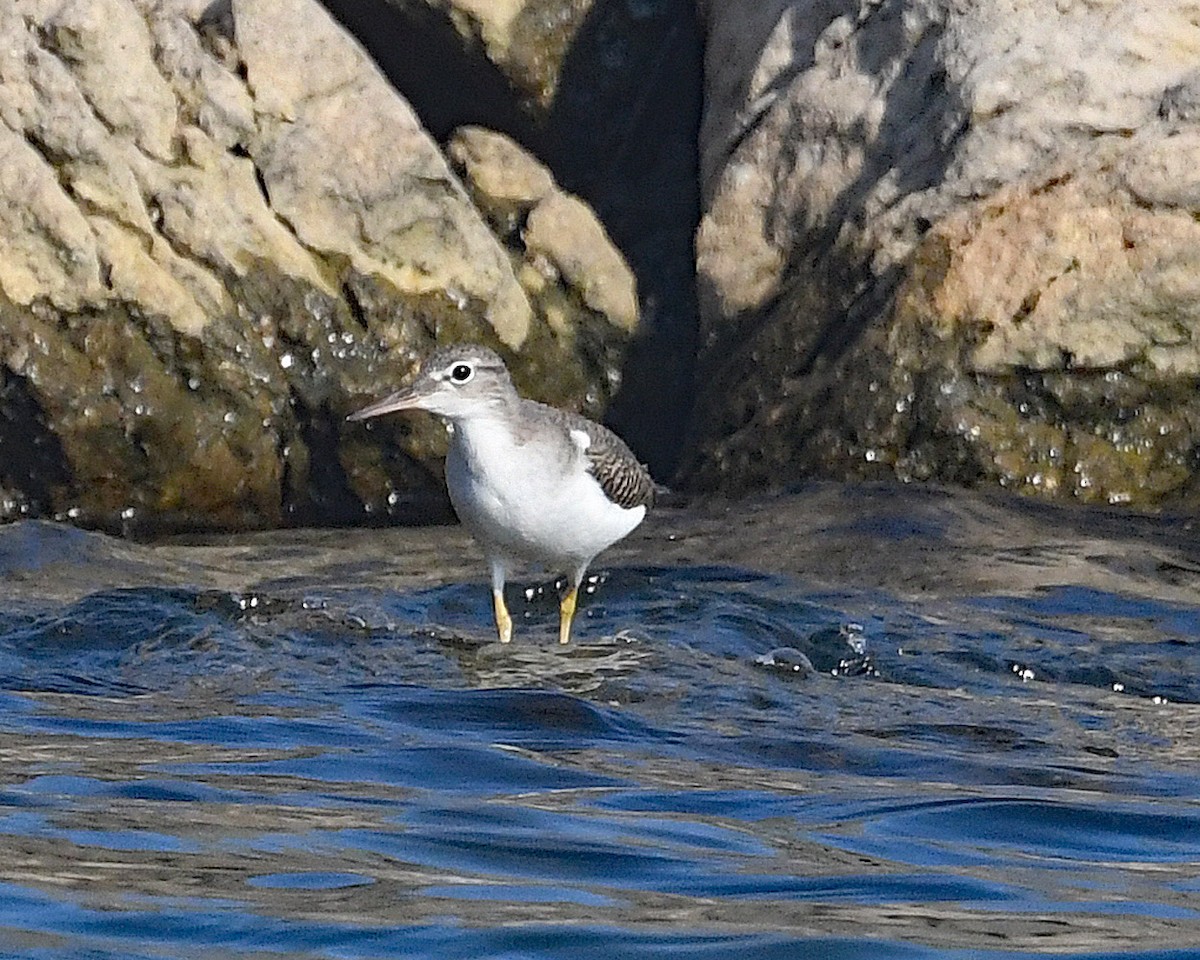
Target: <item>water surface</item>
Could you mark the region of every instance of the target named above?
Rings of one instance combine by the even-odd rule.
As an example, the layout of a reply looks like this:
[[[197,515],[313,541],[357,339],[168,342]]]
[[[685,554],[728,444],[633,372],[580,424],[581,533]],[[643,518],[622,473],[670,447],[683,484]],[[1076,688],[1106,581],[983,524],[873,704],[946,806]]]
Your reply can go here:
[[[552,584],[514,585],[515,643],[495,644],[479,558],[459,530],[294,532],[211,542],[138,545],[42,523],[0,527],[0,943],[12,958],[679,957],[1183,957],[1200,943],[1200,571],[1184,524],[1011,506],[959,495],[818,487],[762,504],[661,511],[637,538],[599,563],[570,647],[558,646]]]

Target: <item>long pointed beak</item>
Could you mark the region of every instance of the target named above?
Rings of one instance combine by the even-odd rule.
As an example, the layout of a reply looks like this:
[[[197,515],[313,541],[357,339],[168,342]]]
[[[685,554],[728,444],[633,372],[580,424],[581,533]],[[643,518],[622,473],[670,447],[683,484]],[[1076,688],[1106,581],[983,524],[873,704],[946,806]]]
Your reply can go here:
[[[423,396],[408,388],[397,392],[381,400],[367,406],[349,415],[346,419],[350,421],[360,421],[396,411],[415,409],[420,409]]]

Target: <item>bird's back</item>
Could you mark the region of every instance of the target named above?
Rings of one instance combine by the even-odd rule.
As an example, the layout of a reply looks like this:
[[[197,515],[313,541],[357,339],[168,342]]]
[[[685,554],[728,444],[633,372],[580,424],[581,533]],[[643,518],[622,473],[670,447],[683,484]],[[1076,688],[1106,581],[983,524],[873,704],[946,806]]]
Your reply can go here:
[[[537,415],[530,418],[531,422],[554,423],[569,437],[571,431],[580,431],[586,435],[588,443],[584,454],[589,471],[610,501],[626,509],[631,509],[641,506],[648,509],[653,505],[655,489],[654,481],[646,468],[636,457],[622,439],[606,427],[581,415],[523,398],[521,403],[534,409]]]

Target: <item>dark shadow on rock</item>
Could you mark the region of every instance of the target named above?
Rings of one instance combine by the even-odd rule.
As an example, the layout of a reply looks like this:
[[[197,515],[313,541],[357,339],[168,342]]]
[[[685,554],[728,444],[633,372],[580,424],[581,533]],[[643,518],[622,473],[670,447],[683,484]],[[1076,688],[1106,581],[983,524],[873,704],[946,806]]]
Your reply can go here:
[[[549,107],[539,108],[478,50],[464,41],[442,13],[415,4],[398,7],[381,0],[321,0],[331,13],[358,38],[436,139],[444,141],[459,125],[477,124],[509,135],[550,167],[559,185],[590,203],[636,276],[643,324],[627,355],[622,386],[606,418],[660,477],[670,477],[679,458],[692,399],[697,323],[693,239],[699,216],[697,142],[702,101],[702,35],[692,0],[596,0],[570,40]]]
[[[546,161],[564,188],[588,200],[637,276],[642,325],[626,359],[625,382],[607,417],[660,478],[669,479],[678,463],[691,410],[698,323],[695,278],[694,234],[701,215],[697,144],[702,103],[703,37],[691,0],[630,3],[625,0],[597,0],[568,51],[547,125]]]
[[[354,490],[342,461],[345,441],[343,419],[326,405],[313,410],[295,395],[293,401],[306,453],[304,460],[306,469],[299,475],[285,474],[282,485],[284,497],[283,513],[289,526],[310,527],[328,526],[419,525],[452,523],[456,520],[442,479],[403,452],[400,444],[372,441],[374,448],[383,459],[385,471],[389,476],[423,478],[405,486],[403,494],[398,493],[384,500],[365,503]]]
[[[831,291],[846,290],[843,312],[827,314],[825,327],[817,329],[798,373],[808,374],[818,356],[835,361],[860,338],[864,329],[886,311],[903,271],[893,267],[876,275],[858,252],[845,250],[838,239],[847,223],[865,223],[867,199],[883,178],[897,168],[896,194],[902,197],[936,185],[943,179],[953,157],[952,145],[969,119],[964,103],[947,90],[945,73],[938,63],[936,51],[945,27],[933,23],[909,58],[900,77],[891,85],[878,131],[867,148],[860,174],[837,196],[824,228],[797,244],[784,276],[806,279],[818,274],[828,278],[821,284]],[[907,42],[899,35],[903,28],[900,0],[885,0],[872,17],[881,21],[890,15],[896,32],[892,36],[870,33],[875,43],[868,45],[860,34],[860,62],[881,82],[894,71],[894,60],[905,52]],[[944,111],[955,133],[939,143],[915,139],[924,128],[920,114],[948,102],[954,107]],[[779,322],[776,310],[765,310],[757,317],[760,323]],[[784,139],[798,144],[801,135],[799,131]],[[915,162],[914,154],[925,153],[925,163]],[[781,156],[781,168],[790,166],[786,153]],[[780,210],[783,204],[772,203],[767,206]],[[780,169],[779,184],[788,170]]]
[[[734,441],[744,470],[752,443],[764,441],[756,477],[730,477],[739,491],[760,483],[773,487],[811,474],[881,476],[889,474],[882,464],[851,466],[842,459],[861,445],[872,446],[872,433],[880,423],[898,425],[895,403],[886,386],[893,360],[886,343],[886,321],[906,269],[899,263],[881,270],[870,262],[872,250],[846,241],[866,224],[871,196],[883,177],[896,176],[896,196],[907,196],[941,182],[953,158],[955,142],[970,121],[963,101],[949,89],[936,52],[945,27],[934,21],[914,48],[901,34],[905,28],[898,0],[886,0],[872,13],[872,21],[890,27],[859,31],[859,62],[888,87],[883,114],[874,132],[841,130],[840,137],[856,136],[866,147],[860,172],[840,193],[818,227],[795,236],[789,262],[782,268],[783,284],[773,300],[736,318],[727,318],[703,352],[697,376],[704,385],[691,431],[695,456],[681,468],[686,483],[701,471],[708,474],[697,486],[711,487],[717,474],[704,467],[702,460],[743,430],[746,438]],[[774,182],[789,190],[796,151],[805,141],[809,117],[797,115],[781,142]],[[856,5],[839,1],[821,6],[822,20],[806,29],[806,38],[815,41],[834,18],[855,15]],[[812,47],[795,48],[792,65],[781,70],[791,80],[815,62]],[[932,109],[940,112],[941,137],[917,139],[928,126],[922,115]],[[764,203],[784,216],[799,215],[794,203],[785,198]],[[784,462],[797,472],[791,477],[770,476]],[[792,233],[788,224],[767,225],[768,234]],[[777,426],[763,423],[763,416],[777,417],[785,410]],[[909,228],[917,237],[924,227],[915,221]],[[896,57],[908,58],[898,71]],[[920,420],[910,416],[907,429]]]
[[[59,438],[45,425],[42,411],[26,379],[0,365],[0,495],[5,489],[20,492],[20,501],[14,499],[12,506],[0,503],[0,520],[20,515],[22,506],[30,515],[41,516],[52,512],[58,498],[55,492],[66,487],[73,477]]]
[[[415,4],[396,7],[384,0],[320,0],[330,13],[358,39],[395,87],[419,115],[424,126],[435,139],[444,142],[456,128],[465,124],[482,124],[505,133],[539,153],[532,116],[513,93],[505,76],[486,58],[482,49],[467,49],[461,36],[441,12]]]
[[[338,454],[340,437],[336,424],[337,419],[329,409],[313,409],[306,406],[301,398],[293,394],[292,404],[308,454],[308,469],[304,484],[296,484],[288,476],[282,485],[285,495],[283,511],[289,522],[300,525],[353,524],[362,521],[362,505],[352,490]]]

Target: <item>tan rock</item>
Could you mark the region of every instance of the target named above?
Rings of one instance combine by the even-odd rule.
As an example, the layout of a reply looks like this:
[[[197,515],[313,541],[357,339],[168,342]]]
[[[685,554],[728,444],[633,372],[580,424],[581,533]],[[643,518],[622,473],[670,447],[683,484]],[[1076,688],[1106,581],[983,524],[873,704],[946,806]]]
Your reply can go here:
[[[128,138],[141,150],[158,161],[170,162],[174,154],[176,127],[176,101],[172,87],[155,65],[149,26],[137,7],[128,0],[18,0],[17,6],[40,23],[42,36],[51,53],[66,65],[74,83],[97,118],[111,133]]]
[[[84,215],[63,192],[53,170],[23,137],[8,128],[0,128],[0,292],[16,303],[28,304],[41,297],[64,309],[75,310],[90,299],[101,296],[100,262],[94,238]]]
[[[451,288],[464,297],[488,304],[487,316],[502,343],[518,348],[527,334],[532,313],[508,262],[478,218],[438,150],[407,106],[325,13],[313,14],[311,0],[234,0],[238,42],[256,100],[260,129],[252,149],[274,209],[304,245],[326,256],[346,255],[359,273],[379,276],[406,292],[420,295]],[[444,193],[459,197],[459,203],[445,203]],[[392,149],[382,152],[377,145],[390,141]]]
[[[1151,206],[1173,207],[1195,211],[1200,209],[1200,174],[1197,170],[1197,158],[1200,154],[1200,130],[1164,125],[1161,131],[1152,137],[1146,137],[1135,147],[1124,153],[1118,173],[1124,187],[1137,201]]]
[[[503,134],[478,127],[465,127],[457,131],[448,146],[448,155],[457,166],[476,204],[495,225],[505,230],[514,229],[536,204],[557,189],[550,171],[511,139]]]
[[[638,306],[634,278],[624,260],[612,245],[595,215],[581,200],[562,194],[556,194],[547,198],[531,211],[525,231],[526,249],[533,257],[544,256],[570,287],[578,291],[586,305],[628,332],[632,332],[638,321]]]
[[[573,296],[582,302],[584,313],[595,314],[628,334],[635,330],[639,316],[635,276],[592,210],[579,199],[560,190],[547,169],[506,135],[475,127],[457,130],[447,150],[458,166],[476,204],[510,244],[514,258],[522,260],[518,275],[524,288],[553,328],[563,334],[590,322],[568,299]]]
[[[1169,210],[1150,211],[1113,191],[1108,179],[1074,177],[1033,189],[1025,187],[1002,191],[985,202],[944,219],[921,243],[939,248],[945,269],[938,284],[922,284],[942,336],[961,338],[970,331],[966,368],[973,373],[999,375],[1018,370],[1108,369],[1146,363],[1148,349],[1188,346],[1196,354],[1190,333],[1200,321],[1200,225],[1190,216]],[[1166,302],[1178,305],[1169,313],[1160,312]],[[919,249],[916,257],[930,256]]]
[[[1115,3],[959,3],[923,0],[835,9],[779,1],[706,5],[709,58],[701,159],[706,209],[697,238],[704,352],[695,452],[687,470],[694,484],[737,489],[787,482],[798,471],[994,483],[1048,495],[1152,504],[1193,487],[1186,449],[1200,441],[1200,409],[1193,380],[1200,365],[1200,254],[1198,137],[1200,1],[1158,0],[1135,8]],[[1168,409],[1179,413],[1161,433]]]
[[[392,390],[414,356],[441,338],[475,338],[509,350],[516,374],[547,400],[596,412],[608,400],[627,329],[589,308],[554,315],[570,336],[554,336],[544,310],[536,317],[511,259],[414,115],[356,43],[312,0],[18,0],[0,6],[0,385],[0,448],[32,451],[17,475],[0,463],[1,516],[34,510],[123,530],[253,526],[354,519],[366,509],[425,516],[438,512],[433,461],[445,434],[432,420],[403,424],[392,447],[342,423],[349,409]],[[574,321],[583,314],[607,330],[601,338],[575,338]]]

